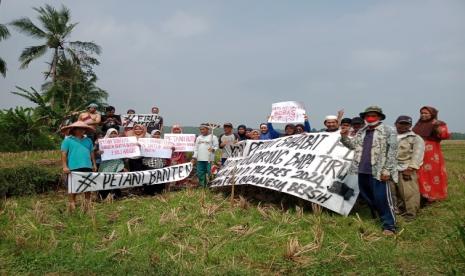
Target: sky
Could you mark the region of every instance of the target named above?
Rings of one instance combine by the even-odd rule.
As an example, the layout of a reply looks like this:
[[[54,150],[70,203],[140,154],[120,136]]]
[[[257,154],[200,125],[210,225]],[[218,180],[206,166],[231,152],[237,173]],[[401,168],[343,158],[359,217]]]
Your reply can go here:
[[[119,114],[132,107],[139,113],[150,113],[151,106],[158,106],[167,126],[176,123],[187,126],[195,126],[203,122],[245,124],[253,128],[266,120],[271,111],[272,103],[284,101],[299,101],[304,103],[312,127],[322,128],[324,117],[343,109],[347,117],[353,117],[370,105],[380,105],[387,116],[386,123],[392,125],[398,115],[410,115],[417,121],[420,107],[430,105],[439,109],[439,118],[447,123],[451,131],[465,132],[463,108],[465,101],[465,1],[460,0],[322,1],[236,0],[232,1],[172,0],[161,1],[149,0],[127,1],[104,0],[56,1],[32,0],[3,0],[0,6],[0,23],[7,23],[24,16],[29,17],[37,24],[36,13],[31,9],[47,3],[57,7],[64,5],[71,10],[71,22],[79,22],[69,40],[93,41],[102,47],[101,65],[97,67],[98,85],[110,94],[108,103],[116,107]],[[8,70],[6,79],[0,76],[0,109],[30,105],[28,101],[10,93],[16,86],[39,88],[44,81],[42,72],[47,69],[48,56],[34,62],[26,69],[20,70],[18,58],[23,48],[41,43],[10,28],[12,35],[8,40],[0,42],[0,56],[7,62]]]

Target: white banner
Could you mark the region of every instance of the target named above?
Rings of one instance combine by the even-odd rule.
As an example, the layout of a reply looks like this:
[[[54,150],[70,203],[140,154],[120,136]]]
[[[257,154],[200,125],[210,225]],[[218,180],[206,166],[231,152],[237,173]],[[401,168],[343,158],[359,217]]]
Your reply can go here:
[[[146,126],[147,128],[151,127],[155,127],[159,126],[161,119],[161,117],[157,114],[123,114],[121,115],[122,125],[124,127],[134,127],[134,125],[139,124]]]
[[[188,177],[191,172],[193,167],[192,162],[182,164],[159,169],[135,172],[115,173],[109,173],[101,172],[97,173],[89,172],[71,172],[68,176],[68,193],[77,193],[127,188],[137,187],[139,186],[160,184],[182,180]]]
[[[169,141],[164,139],[150,138],[140,138],[138,139],[140,146],[140,148],[142,156],[146,157],[171,158],[172,154],[172,149],[175,145]]]
[[[137,139],[136,137],[118,137],[114,138],[98,139],[99,151],[103,151],[101,157],[103,161],[108,160],[126,158],[141,156],[141,154]]]
[[[211,187],[218,187],[234,185],[252,185],[285,193],[310,201],[343,215],[348,215],[354,204],[358,195],[358,180],[357,175],[348,175],[347,172],[353,156],[353,152],[349,150],[340,143],[340,135],[336,133],[307,133],[271,140],[254,141],[248,140],[234,145],[237,158],[229,158],[224,167],[220,169],[217,176],[213,182]]]
[[[272,103],[272,111],[268,122],[275,123],[303,123],[305,119],[304,120],[305,109],[303,104],[299,102],[291,101],[286,102]]]
[[[194,151],[196,135],[194,134],[164,134],[164,139],[169,141],[173,143],[175,147],[175,151],[178,152],[192,152]]]

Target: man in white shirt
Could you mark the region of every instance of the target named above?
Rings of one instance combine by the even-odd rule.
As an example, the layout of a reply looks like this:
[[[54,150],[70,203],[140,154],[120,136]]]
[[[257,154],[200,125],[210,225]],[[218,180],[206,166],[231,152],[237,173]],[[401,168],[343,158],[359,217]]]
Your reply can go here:
[[[209,128],[205,123],[199,126],[200,131],[200,135],[196,139],[193,157],[192,161],[197,164],[197,174],[199,181],[199,185],[206,187],[208,182],[207,177],[210,173],[211,167],[211,163],[215,158],[215,152],[218,148],[218,140],[216,136],[212,134],[209,134]]]

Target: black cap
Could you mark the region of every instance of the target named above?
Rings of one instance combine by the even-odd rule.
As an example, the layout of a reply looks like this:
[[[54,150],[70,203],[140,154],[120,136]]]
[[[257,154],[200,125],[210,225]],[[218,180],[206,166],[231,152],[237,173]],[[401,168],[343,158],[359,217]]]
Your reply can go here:
[[[352,117],[351,123],[352,125],[357,124],[364,124],[364,120],[360,117],[354,117],[353,119]]]
[[[352,120],[353,119],[348,118],[344,118],[341,120],[341,124],[347,123],[345,124],[351,124]]]
[[[412,118],[408,116],[404,115],[400,115],[402,116],[399,116],[395,122],[396,123],[407,123],[411,125],[412,123]]]

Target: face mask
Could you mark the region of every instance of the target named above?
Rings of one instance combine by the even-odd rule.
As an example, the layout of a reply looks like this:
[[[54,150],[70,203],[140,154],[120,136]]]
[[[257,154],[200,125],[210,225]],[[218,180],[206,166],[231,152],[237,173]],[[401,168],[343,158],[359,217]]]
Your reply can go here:
[[[373,123],[377,122],[379,121],[378,117],[374,116],[367,116],[365,119],[366,123],[370,124]]]

